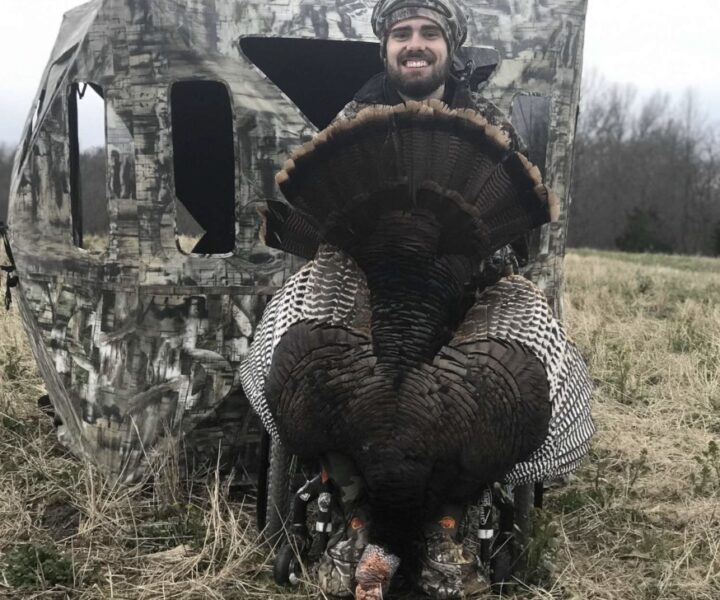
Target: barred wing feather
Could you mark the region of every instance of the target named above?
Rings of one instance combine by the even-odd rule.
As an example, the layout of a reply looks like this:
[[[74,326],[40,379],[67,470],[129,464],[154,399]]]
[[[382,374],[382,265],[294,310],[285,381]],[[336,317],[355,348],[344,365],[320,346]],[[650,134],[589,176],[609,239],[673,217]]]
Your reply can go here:
[[[488,338],[518,342],[531,351],[545,367],[549,386],[552,411],[546,439],[538,449],[526,460],[517,464],[505,477],[507,483],[519,484],[548,479],[569,473],[573,470],[588,451],[589,441],[595,429],[590,414],[590,404],[592,385],[585,363],[575,345],[567,336],[562,326],[553,316],[543,293],[529,281],[519,276],[511,276],[484,290],[471,310],[450,345],[455,346],[473,339]]]
[[[271,368],[274,352],[283,335],[295,324],[301,321],[317,321],[344,325],[361,330],[367,328],[370,319],[367,304],[367,286],[364,275],[351,258],[341,251],[329,246],[322,246],[314,260],[308,263],[289,279],[268,304],[254,336],[248,355],[240,366],[240,379],[248,399],[268,432],[277,439],[277,428],[265,395],[266,378]]]

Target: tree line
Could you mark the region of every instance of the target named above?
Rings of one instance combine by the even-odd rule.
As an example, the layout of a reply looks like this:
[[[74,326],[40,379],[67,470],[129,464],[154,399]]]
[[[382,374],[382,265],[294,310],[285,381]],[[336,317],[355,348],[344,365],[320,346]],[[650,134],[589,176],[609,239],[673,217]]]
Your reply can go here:
[[[673,102],[668,95],[658,92],[640,101],[632,86],[609,83],[591,72],[585,79],[575,149],[575,159],[568,245],[628,251],[720,255],[720,130],[702,115],[695,97],[689,92],[680,100]],[[85,233],[102,235],[109,229],[105,202],[105,151],[97,147],[82,153],[80,163],[83,204],[83,225]],[[6,220],[13,150],[0,144],[0,220]],[[184,231],[187,218],[183,213],[179,229]]]
[[[633,86],[608,83],[592,72],[585,79],[575,149],[575,160],[568,240],[569,245],[630,251],[720,255],[720,130],[702,112],[693,93],[689,91],[674,103],[668,95],[658,92],[639,101]]]

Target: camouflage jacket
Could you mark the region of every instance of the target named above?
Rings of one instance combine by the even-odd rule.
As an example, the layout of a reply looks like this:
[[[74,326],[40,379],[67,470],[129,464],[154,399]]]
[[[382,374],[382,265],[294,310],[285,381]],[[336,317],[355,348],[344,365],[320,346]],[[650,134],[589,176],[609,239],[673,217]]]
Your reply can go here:
[[[476,92],[472,92],[463,81],[451,76],[446,83],[443,101],[451,108],[470,108],[476,110],[486,118],[488,122],[504,131],[510,139],[512,148],[526,154],[525,145],[503,112],[491,102]],[[387,79],[386,73],[379,73],[371,78],[355,95],[352,101],[347,104],[338,115],[335,120],[352,119],[363,109],[373,105],[395,105],[404,102],[402,98]]]

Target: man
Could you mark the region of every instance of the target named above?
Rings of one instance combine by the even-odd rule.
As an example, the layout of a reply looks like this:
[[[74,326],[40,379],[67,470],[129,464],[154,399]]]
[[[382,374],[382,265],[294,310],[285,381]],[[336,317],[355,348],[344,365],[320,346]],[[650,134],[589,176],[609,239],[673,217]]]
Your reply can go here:
[[[453,57],[466,38],[467,26],[464,14],[455,0],[380,0],[372,13],[372,26],[381,43],[381,55],[386,70],[371,78],[340,113],[336,119],[353,119],[363,109],[373,105],[394,105],[409,101],[443,100],[450,108],[476,110],[507,134],[514,149],[522,149],[522,144],[512,126],[499,109],[490,102],[472,94],[464,81],[453,73]],[[475,568],[475,558],[465,551],[458,535],[458,528],[463,518],[463,507],[447,505],[426,523],[423,531],[424,545],[418,552],[418,562],[410,575],[423,591],[436,598],[461,598],[480,586]],[[341,456],[328,456],[324,465],[340,495],[348,524],[344,535],[333,537],[319,567],[320,584],[325,592],[334,596],[350,596],[356,575],[362,571],[363,565],[356,567],[367,541],[367,523],[363,502],[363,487],[360,476],[353,465]],[[514,252],[509,247],[501,250],[484,265],[477,279],[492,280],[509,271],[516,270],[517,262]],[[372,594],[363,592],[363,598],[375,598]]]
[[[374,9],[372,16],[373,31],[381,41],[381,56],[386,70],[372,77],[356,94],[354,98],[338,115],[338,119],[352,119],[362,109],[372,105],[395,105],[409,100],[420,101],[440,98],[451,108],[470,108],[478,111],[492,124],[503,130],[509,137],[514,148],[523,151],[522,142],[505,116],[493,103],[470,91],[465,81],[454,73],[453,64],[457,52],[467,38],[467,22],[461,7],[453,0],[380,0]]]

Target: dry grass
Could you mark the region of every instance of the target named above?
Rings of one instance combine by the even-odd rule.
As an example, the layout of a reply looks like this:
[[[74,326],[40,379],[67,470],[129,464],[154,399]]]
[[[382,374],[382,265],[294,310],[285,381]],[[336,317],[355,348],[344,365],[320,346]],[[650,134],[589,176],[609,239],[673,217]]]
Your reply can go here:
[[[714,445],[720,440],[720,260],[698,258],[633,256],[616,253],[578,252],[567,257],[567,325],[588,360],[596,385],[594,413],[598,429],[589,463],[579,473],[575,483],[551,499],[551,505],[559,512],[562,543],[557,563],[560,570],[555,587],[560,597],[646,600],[664,598],[702,599],[720,598],[720,457]]]
[[[583,600],[720,599],[720,455],[713,444],[720,441],[720,293],[720,260],[674,257],[643,257],[582,251],[568,256],[567,325],[587,358],[597,385],[594,412],[599,429],[590,459],[568,485],[546,496],[552,523],[543,522],[538,533],[543,544],[554,548],[553,572],[541,587],[527,585],[516,592],[518,598]],[[112,487],[97,473],[73,460],[56,442],[49,419],[38,411],[35,400],[44,393],[15,310],[0,315],[0,597],[17,598],[299,598],[318,597],[312,586],[289,593],[271,584],[267,550],[259,542],[249,507],[228,497],[228,482],[213,476],[192,483],[181,481],[172,460],[158,466],[156,482],[130,489]]]

